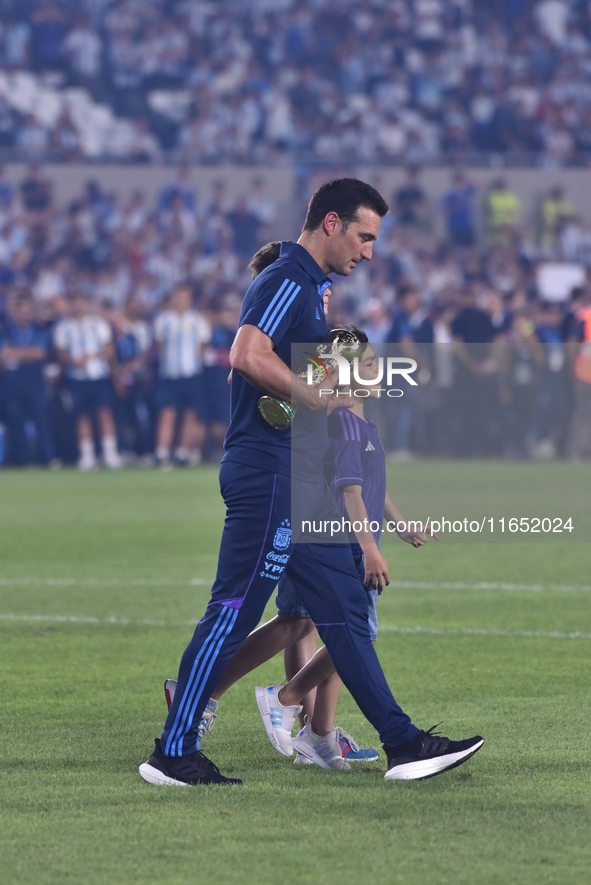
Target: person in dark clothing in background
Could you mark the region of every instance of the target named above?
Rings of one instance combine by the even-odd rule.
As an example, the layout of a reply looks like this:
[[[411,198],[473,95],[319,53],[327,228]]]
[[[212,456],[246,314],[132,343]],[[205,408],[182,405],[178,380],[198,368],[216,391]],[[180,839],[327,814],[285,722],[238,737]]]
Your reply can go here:
[[[452,323],[452,333],[454,342],[456,387],[454,407],[457,418],[458,440],[458,454],[463,456],[490,455],[493,451],[499,431],[498,418],[498,401],[496,396],[495,367],[493,348],[495,330],[488,314],[476,306],[476,295],[474,286],[466,286],[462,294],[461,308]]]
[[[0,338],[0,363],[4,372],[3,380],[10,458],[13,464],[21,466],[35,459],[46,466],[53,462],[54,452],[49,420],[48,403],[43,372],[49,345],[46,333],[35,320],[35,310],[31,296],[25,289],[13,294],[9,303],[8,312]],[[28,431],[31,425],[34,429],[35,453],[31,452],[33,440]]]

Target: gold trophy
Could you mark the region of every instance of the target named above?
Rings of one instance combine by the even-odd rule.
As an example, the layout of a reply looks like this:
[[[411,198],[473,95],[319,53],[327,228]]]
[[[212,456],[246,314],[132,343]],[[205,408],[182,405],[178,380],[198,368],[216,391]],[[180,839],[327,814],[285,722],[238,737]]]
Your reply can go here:
[[[307,362],[296,370],[296,375],[301,378],[311,380],[312,386],[320,386],[329,374],[338,368],[338,364],[333,355],[343,356],[351,362],[355,357],[360,356],[360,342],[356,335],[348,329],[336,328],[329,331],[322,342],[316,346],[315,352],[308,354]],[[277,430],[286,430],[291,427],[297,406],[275,397],[264,395],[258,400],[258,410],[265,421]]]

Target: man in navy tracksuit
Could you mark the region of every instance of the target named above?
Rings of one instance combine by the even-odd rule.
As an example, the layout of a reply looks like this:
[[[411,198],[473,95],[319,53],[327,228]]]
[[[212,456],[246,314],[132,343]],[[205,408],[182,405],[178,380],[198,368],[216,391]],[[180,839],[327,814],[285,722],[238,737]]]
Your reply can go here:
[[[299,519],[291,512],[292,448],[290,431],[275,431],[260,417],[257,406],[261,392],[303,405],[297,416],[307,430],[298,457],[298,498],[325,508],[326,518],[340,518],[335,500],[330,498],[322,472],[322,456],[328,440],[324,397],[289,370],[293,343],[320,342],[327,331],[322,297],[330,283],[327,273],[349,274],[360,261],[372,259],[372,246],[388,207],[373,187],[353,179],[340,179],[321,186],[311,200],[299,243],[282,243],[280,258],[258,276],[245,295],[238,332],[232,348],[231,418],[220,475],[221,490],[227,507],[217,573],[209,604],[181,660],[176,692],[163,732],[150,759],[139,768],[143,778],[153,784],[240,783],[224,777],[199,749],[199,724],[210,696],[232,654],[257,624],[284,568],[297,586],[303,602],[312,617],[340,675],[366,717],[379,732],[390,762],[398,752],[398,763],[416,762],[419,752],[431,762],[437,756],[434,773],[460,763],[479,748],[481,739],[456,743],[419,731],[393,699],[369,637],[367,596],[359,580],[348,539],[341,544],[297,543]]]

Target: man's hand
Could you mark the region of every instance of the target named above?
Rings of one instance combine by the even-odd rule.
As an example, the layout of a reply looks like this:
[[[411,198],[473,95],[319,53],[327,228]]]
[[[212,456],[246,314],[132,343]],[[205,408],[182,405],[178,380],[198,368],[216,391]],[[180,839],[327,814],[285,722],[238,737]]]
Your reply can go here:
[[[376,544],[361,545],[364,555],[365,578],[364,579],[365,586],[373,589],[377,589],[380,594],[385,586],[390,583],[389,569],[387,561],[380,552]]]
[[[309,385],[306,380],[293,375],[291,395],[291,399],[295,404],[303,406],[312,411],[319,411],[325,408],[332,402],[334,387],[337,381],[337,371],[331,373],[317,386]]]

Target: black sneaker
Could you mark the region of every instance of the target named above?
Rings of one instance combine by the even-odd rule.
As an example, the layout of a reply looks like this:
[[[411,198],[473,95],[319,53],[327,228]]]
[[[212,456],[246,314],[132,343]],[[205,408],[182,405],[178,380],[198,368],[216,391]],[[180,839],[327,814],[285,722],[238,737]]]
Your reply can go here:
[[[156,737],[154,750],[148,761],[139,767],[139,772],[143,779],[152,784],[159,785],[174,785],[181,786],[203,784],[242,784],[242,780],[235,778],[229,778],[222,775],[216,765],[199,750],[186,756],[176,757],[165,756],[161,751],[160,740]]]
[[[384,746],[388,759],[388,768],[384,779],[418,780],[426,779],[461,765],[477,752],[485,741],[480,735],[461,741],[454,741],[433,733],[437,725],[427,731],[423,731],[402,745],[391,747]]]

